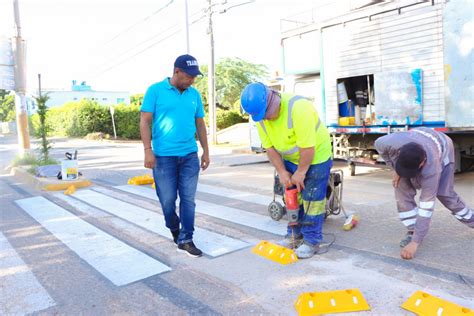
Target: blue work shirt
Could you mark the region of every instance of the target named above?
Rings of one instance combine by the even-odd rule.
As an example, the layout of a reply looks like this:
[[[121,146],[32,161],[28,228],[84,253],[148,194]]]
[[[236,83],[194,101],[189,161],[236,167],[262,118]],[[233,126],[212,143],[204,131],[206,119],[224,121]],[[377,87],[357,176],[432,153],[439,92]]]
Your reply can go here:
[[[196,130],[195,118],[204,118],[204,110],[200,94],[195,88],[190,87],[181,93],[177,88],[170,84],[170,78],[166,78],[162,81],[154,84],[149,87],[145,94],[141,108],[141,112],[148,112],[153,113],[152,132],[152,145],[154,154],[158,156],[184,156],[198,150],[195,138]]]

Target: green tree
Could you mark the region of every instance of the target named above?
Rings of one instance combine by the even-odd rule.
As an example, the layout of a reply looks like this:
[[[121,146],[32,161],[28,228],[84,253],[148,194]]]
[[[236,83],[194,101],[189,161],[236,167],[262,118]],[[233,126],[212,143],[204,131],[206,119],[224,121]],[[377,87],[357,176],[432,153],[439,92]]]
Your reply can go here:
[[[48,109],[46,104],[49,99],[49,95],[45,94],[34,98],[37,104],[37,113],[39,117],[39,128],[38,133],[41,139],[41,146],[39,150],[40,154],[39,160],[44,162],[49,161],[49,151],[51,147],[49,142],[47,138],[49,127],[46,120]]]
[[[226,110],[230,109],[236,111],[240,111],[240,95],[245,86],[250,83],[257,81],[265,81],[268,77],[268,70],[266,66],[261,64],[254,64],[243,60],[239,58],[223,58],[216,64],[215,73],[216,95],[216,102],[218,108]],[[208,68],[206,64],[200,67],[204,75],[196,80],[195,86],[201,94],[203,99],[203,103],[207,106],[208,80],[207,72]]]
[[[130,102],[131,104],[141,106],[141,105],[143,101],[144,95],[143,93],[138,93],[140,94],[135,94],[130,96]]]
[[[9,91],[4,90],[0,89],[0,122],[7,122],[14,121],[15,119],[15,101],[14,96],[13,94],[9,94]]]

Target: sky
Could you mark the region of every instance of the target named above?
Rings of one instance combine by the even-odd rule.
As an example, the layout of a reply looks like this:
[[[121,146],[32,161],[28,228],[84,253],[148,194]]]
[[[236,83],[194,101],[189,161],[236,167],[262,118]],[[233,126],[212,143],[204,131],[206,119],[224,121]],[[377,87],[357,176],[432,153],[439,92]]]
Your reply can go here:
[[[27,88],[31,92],[38,88],[37,74],[42,73],[42,87],[69,90],[72,80],[85,81],[95,90],[126,91],[132,93],[143,93],[149,85],[172,75],[174,58],[186,52],[184,9],[184,0],[19,0],[22,37],[27,41]],[[272,75],[281,68],[280,30],[280,19],[294,16],[320,4],[324,0],[256,0],[247,4],[233,7],[223,14],[221,10],[250,0],[213,0],[215,14],[213,14],[215,61],[227,57],[237,57],[255,63],[266,64]],[[203,9],[208,6],[208,0],[188,0],[190,48],[190,54],[195,56],[200,64],[207,64],[210,57],[209,39],[207,35],[208,21]],[[13,0],[0,0],[0,36],[13,37]]]

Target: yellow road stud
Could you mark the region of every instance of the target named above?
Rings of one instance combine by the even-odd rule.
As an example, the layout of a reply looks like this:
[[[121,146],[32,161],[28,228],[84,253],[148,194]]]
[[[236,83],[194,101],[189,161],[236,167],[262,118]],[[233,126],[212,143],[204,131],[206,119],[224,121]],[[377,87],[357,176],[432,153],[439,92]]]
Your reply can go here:
[[[74,193],[75,193],[76,189],[77,188],[73,185],[71,185],[71,187],[70,185],[64,193],[66,195],[70,195]]]
[[[127,183],[133,185],[143,185],[150,184],[154,183],[154,180],[152,176],[148,174],[144,174],[146,175],[137,176],[130,178],[129,179]]]
[[[347,312],[352,312],[370,310],[370,308],[359,289],[347,289],[345,290],[341,290],[321,292],[307,292],[300,295],[295,303],[295,307],[299,316],[305,316],[327,314]]]
[[[439,298],[431,295],[422,291],[416,291],[401,307],[418,315],[423,316],[433,315],[438,316],[458,315],[459,316],[474,316],[474,310],[461,306]]]
[[[268,259],[279,263],[284,265],[296,262],[298,259],[293,250],[284,247],[267,241],[262,241],[252,249],[252,252]]]

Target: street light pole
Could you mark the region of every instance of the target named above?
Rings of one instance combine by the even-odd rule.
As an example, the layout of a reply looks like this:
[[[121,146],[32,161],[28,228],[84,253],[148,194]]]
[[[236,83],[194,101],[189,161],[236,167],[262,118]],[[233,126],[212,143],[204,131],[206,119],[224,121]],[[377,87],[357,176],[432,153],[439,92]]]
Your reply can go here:
[[[188,0],[184,0],[184,8],[185,12],[184,25],[185,34],[186,52],[188,54],[190,54],[190,50],[189,33],[189,25],[188,6]]]
[[[210,58],[208,68],[208,96],[209,114],[210,136],[211,144],[217,144],[216,125],[216,111],[215,88],[215,80],[214,49],[213,25],[212,22],[212,0],[208,0],[209,5],[208,9],[209,21],[209,26],[208,30],[210,45]]]
[[[16,116],[19,151],[20,157],[30,150],[30,142],[28,128],[28,121],[26,103],[26,70],[25,65],[26,61],[25,54],[25,44],[21,36],[21,30],[20,21],[18,0],[13,0],[15,28],[15,36],[13,41],[14,68],[15,86],[15,98]]]

